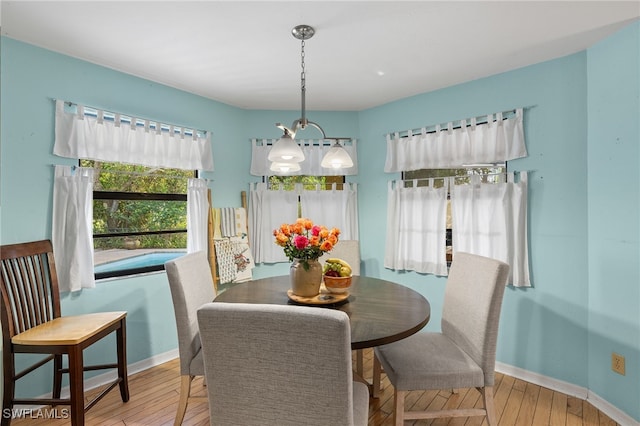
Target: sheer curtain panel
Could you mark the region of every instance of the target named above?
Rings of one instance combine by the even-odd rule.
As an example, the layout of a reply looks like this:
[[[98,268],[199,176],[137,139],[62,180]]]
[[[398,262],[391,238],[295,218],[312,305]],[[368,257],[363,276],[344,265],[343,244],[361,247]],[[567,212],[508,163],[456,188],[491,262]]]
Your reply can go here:
[[[208,196],[208,189],[206,181],[202,179],[193,178],[188,180],[187,193],[187,252],[190,253],[200,251],[208,251],[208,215],[209,211]]]
[[[353,140],[349,143],[341,143],[344,148],[350,156],[354,164],[351,168],[325,168],[321,167],[321,162],[324,155],[330,150],[330,145],[322,140],[295,140],[300,146],[305,156],[305,160],[300,163],[301,170],[293,173],[284,173],[288,175],[331,176],[354,175],[358,174],[357,151],[357,141]],[[278,175],[278,173],[270,170],[271,163],[267,158],[272,145],[278,140],[276,139],[252,139],[252,156],[250,174],[256,176]]]
[[[210,132],[206,132],[202,137],[198,131],[161,123],[145,119],[140,119],[73,104],[69,107],[65,107],[65,102],[56,100],[56,116],[54,154],[64,157],[136,164],[152,167],[174,168],[188,170],[197,170],[214,171],[211,145]]]
[[[500,163],[527,156],[524,138],[522,109],[517,109],[512,117],[506,119],[502,113],[489,114],[485,117],[478,117],[426,127],[417,131],[409,130],[405,135],[398,132],[386,135],[387,141],[387,151],[384,171],[391,173],[423,169],[450,168],[473,164]],[[480,120],[486,120],[486,123],[478,124]]]
[[[509,283],[515,286],[530,287],[528,256],[527,223],[527,193],[528,181],[527,172],[519,172],[519,182],[515,182],[514,173],[507,173],[507,182],[497,183],[480,183],[478,177],[474,176],[471,184],[455,185],[451,192],[451,203],[453,230],[452,240],[454,252],[461,251],[494,258],[508,263],[511,267]]]
[[[94,271],[93,226],[93,169],[55,165],[53,199],[52,241],[55,257],[60,292],[74,292],[82,289],[95,287]]]
[[[433,188],[433,179],[429,179],[429,186],[417,187],[417,182],[413,182],[413,187],[404,187],[404,181],[389,182],[387,202],[387,226],[384,264],[385,268],[397,270],[411,270],[422,273],[430,273],[443,276],[447,275],[446,248],[446,232],[447,184],[439,188]]]
[[[311,219],[314,223],[331,228],[335,227],[341,229],[340,239],[347,240],[359,240],[358,229],[357,186],[356,184],[343,183],[343,190],[337,190],[335,182],[331,190],[303,190],[300,196],[302,212],[302,216]]]
[[[276,245],[273,230],[277,229],[284,223],[294,223],[298,216],[298,197],[299,191],[268,190],[265,183],[253,183],[250,187],[249,224],[250,230],[252,254],[256,263],[271,263],[288,261],[281,247]]]

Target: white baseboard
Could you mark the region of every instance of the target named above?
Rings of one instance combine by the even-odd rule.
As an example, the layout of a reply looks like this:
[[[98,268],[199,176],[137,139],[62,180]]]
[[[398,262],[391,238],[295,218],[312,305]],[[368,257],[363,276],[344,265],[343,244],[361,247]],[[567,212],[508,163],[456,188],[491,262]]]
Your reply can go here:
[[[586,400],[596,408],[601,411],[622,426],[640,426],[640,423],[618,408],[601,398],[591,391],[583,387],[546,376],[506,364],[502,363],[496,362],[496,371],[534,384],[581,399]]]

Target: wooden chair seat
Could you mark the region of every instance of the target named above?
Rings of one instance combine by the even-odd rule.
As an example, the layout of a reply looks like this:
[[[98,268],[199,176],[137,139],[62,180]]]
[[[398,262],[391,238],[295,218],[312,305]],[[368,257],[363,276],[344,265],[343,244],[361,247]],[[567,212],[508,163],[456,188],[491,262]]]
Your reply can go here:
[[[126,311],[108,312],[69,316],[61,316],[59,290],[51,242],[45,240],[20,244],[0,246],[0,317],[2,325],[3,359],[3,400],[1,426],[10,426],[12,409],[16,405],[69,405],[71,424],[75,426],[84,425],[84,414],[114,387],[119,386],[122,402],[129,401],[126,352]],[[44,365],[53,360],[53,388],[51,398],[19,398],[15,396],[16,381]],[[113,332],[116,332],[116,363],[84,366],[83,350]],[[85,406],[84,395],[84,370],[117,369],[117,378]],[[16,353],[29,353],[50,355],[16,373]],[[61,399],[62,374],[69,374],[69,398]],[[68,368],[63,368],[62,355],[68,356]]]
[[[23,332],[14,336],[11,340],[14,345],[37,346],[80,345],[97,336],[101,336],[106,330],[110,330],[126,317],[126,312],[102,312],[82,315],[59,317]]]

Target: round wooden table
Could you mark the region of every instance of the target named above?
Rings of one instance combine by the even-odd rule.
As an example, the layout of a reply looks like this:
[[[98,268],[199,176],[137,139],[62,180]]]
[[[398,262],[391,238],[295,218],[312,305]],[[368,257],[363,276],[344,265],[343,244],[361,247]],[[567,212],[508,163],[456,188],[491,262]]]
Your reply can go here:
[[[351,345],[354,350],[372,347],[390,343],[407,337],[417,332],[427,324],[430,318],[430,304],[424,297],[410,288],[385,280],[361,276],[353,276],[348,299],[343,302],[335,304],[318,305],[318,309],[327,308],[338,309],[347,313],[350,319],[351,331]],[[215,298],[215,302],[281,304],[298,304],[289,299],[286,292],[290,287],[290,279],[287,275],[260,279],[239,284],[224,291]]]

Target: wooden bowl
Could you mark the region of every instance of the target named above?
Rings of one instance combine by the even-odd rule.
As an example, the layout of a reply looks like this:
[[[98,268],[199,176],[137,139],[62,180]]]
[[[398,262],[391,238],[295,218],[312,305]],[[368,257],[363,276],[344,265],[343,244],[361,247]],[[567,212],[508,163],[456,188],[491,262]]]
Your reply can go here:
[[[324,284],[328,291],[335,293],[342,293],[346,292],[349,287],[351,286],[352,278],[351,276],[345,277],[335,277],[323,275]]]

